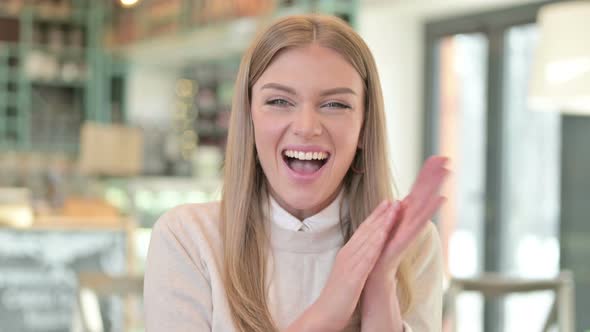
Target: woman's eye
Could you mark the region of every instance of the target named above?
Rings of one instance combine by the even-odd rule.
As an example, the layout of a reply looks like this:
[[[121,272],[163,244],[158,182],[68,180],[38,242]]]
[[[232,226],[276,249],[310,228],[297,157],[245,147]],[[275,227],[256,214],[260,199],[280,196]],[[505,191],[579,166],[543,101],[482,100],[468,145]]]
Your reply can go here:
[[[267,105],[280,106],[288,106],[289,104],[289,102],[283,99],[273,99],[266,102]]]
[[[338,102],[329,102],[325,104],[324,103],[323,107],[333,108],[342,109],[350,109],[351,107],[345,104]]]

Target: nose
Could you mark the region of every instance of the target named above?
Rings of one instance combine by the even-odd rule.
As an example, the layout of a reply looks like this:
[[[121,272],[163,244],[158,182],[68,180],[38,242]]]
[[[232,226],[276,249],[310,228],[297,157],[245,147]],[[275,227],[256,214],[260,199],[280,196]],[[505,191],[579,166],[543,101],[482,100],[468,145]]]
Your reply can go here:
[[[322,128],[319,114],[316,113],[315,107],[311,106],[306,106],[294,113],[295,118],[293,123],[294,133],[298,136],[305,138],[310,138],[316,136],[322,135]]]

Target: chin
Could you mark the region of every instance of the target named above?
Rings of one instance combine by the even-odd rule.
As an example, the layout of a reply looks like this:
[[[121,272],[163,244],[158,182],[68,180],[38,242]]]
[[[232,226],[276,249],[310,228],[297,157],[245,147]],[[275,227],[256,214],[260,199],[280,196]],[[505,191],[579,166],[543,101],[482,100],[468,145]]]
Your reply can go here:
[[[328,206],[331,203],[326,201],[335,195],[331,192],[323,192],[323,190],[311,187],[298,187],[290,186],[289,189],[273,192],[280,197],[274,197],[286,204],[291,210],[310,211],[318,210],[317,212],[322,210],[317,208],[322,205]],[[334,191],[338,189],[335,187]]]

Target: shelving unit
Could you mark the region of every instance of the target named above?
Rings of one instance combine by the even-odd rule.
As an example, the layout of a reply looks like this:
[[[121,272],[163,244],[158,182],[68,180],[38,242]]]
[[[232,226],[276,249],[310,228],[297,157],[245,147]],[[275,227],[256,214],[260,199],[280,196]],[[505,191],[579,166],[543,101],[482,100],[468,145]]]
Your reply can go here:
[[[190,107],[196,114],[196,120],[192,129],[195,132],[198,139],[199,145],[205,145],[214,146],[224,149],[228,130],[229,118],[233,92],[233,86],[239,65],[239,57],[230,57],[221,61],[209,61],[189,66],[184,70],[183,78],[192,81],[195,88],[194,97],[191,103]]]
[[[41,0],[35,1],[8,0],[0,2],[0,151],[22,151],[55,152],[76,154],[78,149],[79,132],[83,122],[87,120],[101,122],[123,121],[121,101],[115,101],[118,107],[113,107],[111,87],[116,64],[110,55],[105,52],[102,44],[106,20],[112,9],[110,2],[86,0]]]
[[[241,44],[226,52],[211,52],[209,56],[205,53],[194,56],[194,62],[188,64],[180,72],[180,78],[190,80],[195,88],[194,95],[194,102],[190,105],[189,110],[197,114],[193,129],[200,145],[211,145],[224,149],[233,92],[233,85],[238,69],[241,54],[253,35],[247,33],[241,37],[245,44]],[[209,13],[216,21],[204,14],[194,15],[196,8],[208,7],[206,0],[197,5],[193,1],[187,0],[183,7],[179,5],[180,1],[173,7],[186,8],[192,16],[188,19],[184,17],[175,21],[179,24],[174,30],[180,30],[186,35],[202,26],[199,33],[195,31],[190,40],[223,40],[229,43],[234,39],[231,31],[237,31],[234,22],[227,18],[235,15],[234,20],[244,19],[251,14],[265,12],[264,1],[258,1],[260,7],[240,8],[238,2],[208,9],[214,13]],[[299,0],[287,1],[276,1],[276,7],[272,8],[272,12],[257,19],[259,25],[271,19],[285,15],[309,12],[316,12],[329,14],[341,17],[354,27],[356,23],[356,14],[359,2],[355,0]],[[221,47],[220,43],[215,43],[209,46],[213,49]],[[137,23],[143,21],[140,13],[136,18]],[[225,56],[216,56],[217,53],[225,53]],[[241,21],[245,25],[253,21]],[[135,36],[141,40],[141,32]],[[146,0],[151,3],[159,1],[153,0]],[[137,49],[142,49],[140,41]],[[175,17],[169,14],[165,17]],[[145,45],[148,50],[150,45]]]

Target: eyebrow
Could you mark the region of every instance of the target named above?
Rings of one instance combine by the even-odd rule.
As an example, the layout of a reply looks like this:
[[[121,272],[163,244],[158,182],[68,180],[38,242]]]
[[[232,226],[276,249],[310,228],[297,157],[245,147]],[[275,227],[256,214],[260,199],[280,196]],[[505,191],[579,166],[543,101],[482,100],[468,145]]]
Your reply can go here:
[[[358,95],[355,91],[349,88],[345,87],[336,88],[325,90],[320,93],[320,97],[337,94],[349,94]],[[261,87],[261,90],[266,89],[273,89],[280,90],[293,95],[297,94],[294,89],[284,85],[276,83],[267,83]]]
[[[280,90],[293,95],[297,95],[296,94],[295,90],[291,88],[280,84],[274,83],[268,83],[264,85],[263,85],[261,89],[261,90],[268,89],[273,89]]]

